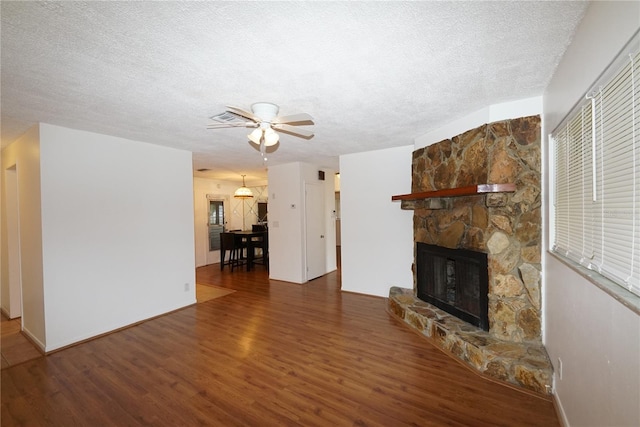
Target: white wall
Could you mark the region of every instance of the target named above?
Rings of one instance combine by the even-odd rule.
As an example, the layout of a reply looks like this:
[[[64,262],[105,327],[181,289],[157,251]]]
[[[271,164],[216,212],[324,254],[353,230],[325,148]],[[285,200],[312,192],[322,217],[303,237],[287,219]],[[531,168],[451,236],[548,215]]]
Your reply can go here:
[[[98,134],[42,124],[40,130],[42,205],[42,241],[46,337],[45,350],[49,351],[195,303],[193,182],[191,152],[184,151]]]
[[[16,173],[18,188],[19,231],[20,237],[19,248],[22,285],[22,321],[23,331],[44,351],[46,341],[45,330],[44,307],[43,272],[42,263],[43,255],[42,236],[40,155],[39,126],[34,126],[24,135],[2,151],[2,169],[3,173],[9,168],[16,167]],[[6,197],[4,184],[2,190],[2,285],[3,305],[12,300],[11,292],[8,291],[9,282],[8,277],[8,260],[7,256],[9,252],[5,218],[6,212]],[[4,300],[5,294],[9,296],[9,300]]]
[[[555,368],[555,394],[564,423],[573,426],[640,426],[640,317],[552,256],[547,254],[544,259],[545,319],[545,345]],[[546,135],[553,131],[575,103],[579,101],[640,26],[640,2],[594,2],[590,6],[571,44],[558,67],[544,95],[543,135],[547,146]],[[548,219],[549,202],[548,175],[549,152],[545,148],[545,207],[546,211],[544,228],[549,232]],[[559,376],[558,358],[562,359],[562,380]]]
[[[494,104],[476,111],[464,117],[457,119],[415,139],[415,146],[414,150],[448,139],[485,124],[504,120],[541,114],[542,110],[542,97],[538,96],[499,104]]]
[[[20,247],[19,240],[20,234],[19,227],[18,190],[17,165],[14,165],[4,170],[4,195],[3,212],[0,216],[3,220],[3,233],[6,237],[7,245],[3,245],[7,262],[2,270],[3,276],[3,283],[0,301],[3,314],[10,319],[21,317],[22,303],[21,295],[22,291],[21,286]]]
[[[411,193],[412,157],[413,145],[403,147],[345,155],[340,157],[342,290],[372,295],[388,297],[391,285],[413,289],[413,278],[411,270],[413,259],[413,210],[401,210],[399,202],[391,202],[392,195]]]
[[[269,167],[268,173],[269,191],[269,244],[270,248],[269,255],[270,278],[297,283],[303,283],[305,276],[302,269],[303,263],[303,212],[301,208],[304,200],[302,195],[299,162]]]
[[[300,283],[306,283],[306,259],[304,198],[305,183],[323,183],[325,191],[325,206],[326,266],[327,273],[336,269],[335,218],[331,215],[335,209],[335,200],[333,171],[309,164],[299,162],[270,167],[268,172],[269,194],[269,266],[271,279]],[[318,170],[325,170],[325,181],[318,181]]]

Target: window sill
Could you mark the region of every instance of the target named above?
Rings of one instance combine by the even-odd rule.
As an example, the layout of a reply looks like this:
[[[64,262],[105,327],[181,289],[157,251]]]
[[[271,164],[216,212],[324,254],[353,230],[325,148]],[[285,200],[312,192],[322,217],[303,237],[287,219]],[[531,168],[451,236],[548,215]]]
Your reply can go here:
[[[621,303],[623,305],[639,315],[640,315],[640,296],[638,296],[596,272],[585,267],[563,256],[552,251],[548,251],[548,253],[573,270]]]

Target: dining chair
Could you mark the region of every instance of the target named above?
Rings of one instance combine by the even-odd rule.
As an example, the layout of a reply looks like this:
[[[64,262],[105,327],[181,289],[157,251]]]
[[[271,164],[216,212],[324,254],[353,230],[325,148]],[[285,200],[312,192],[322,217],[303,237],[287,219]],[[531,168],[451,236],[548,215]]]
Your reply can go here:
[[[252,227],[252,231],[257,232],[264,232],[264,234],[259,237],[255,237],[250,240],[251,248],[248,249],[254,252],[252,257],[253,261],[253,264],[260,264],[264,265],[268,272],[269,269],[268,252],[268,230],[265,225],[257,224],[253,224]],[[256,253],[257,248],[261,251]]]
[[[246,260],[243,256],[243,245],[238,242],[233,232],[224,232],[220,233],[221,241],[221,269],[222,271],[225,265],[229,265],[233,273],[234,267],[240,267],[246,263]],[[228,261],[225,261],[227,251],[229,255]]]

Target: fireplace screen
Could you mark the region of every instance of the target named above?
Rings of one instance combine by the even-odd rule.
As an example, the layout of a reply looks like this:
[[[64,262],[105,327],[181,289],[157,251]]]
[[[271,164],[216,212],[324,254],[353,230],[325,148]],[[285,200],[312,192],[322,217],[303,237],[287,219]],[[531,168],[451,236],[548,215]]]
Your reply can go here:
[[[488,272],[487,255],[484,253],[461,249],[451,249],[417,242],[416,265],[417,297],[465,321],[488,331]]]

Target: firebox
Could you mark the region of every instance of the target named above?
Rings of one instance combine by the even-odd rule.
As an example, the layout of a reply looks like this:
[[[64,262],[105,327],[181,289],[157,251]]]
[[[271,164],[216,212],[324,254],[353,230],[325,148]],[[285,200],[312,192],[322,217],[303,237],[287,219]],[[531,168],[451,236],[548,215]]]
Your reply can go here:
[[[416,273],[417,297],[461,319],[486,331],[489,331],[488,312],[488,269],[487,254],[464,249],[451,249],[418,242],[416,250]]]

